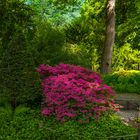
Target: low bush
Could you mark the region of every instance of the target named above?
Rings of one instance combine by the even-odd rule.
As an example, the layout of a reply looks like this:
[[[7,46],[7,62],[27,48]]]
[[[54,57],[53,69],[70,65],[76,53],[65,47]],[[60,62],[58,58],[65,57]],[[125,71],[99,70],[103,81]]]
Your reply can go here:
[[[118,117],[117,117],[113,115],[107,115],[103,116],[98,120],[100,121],[91,121],[90,123],[86,124],[82,124],[74,120],[71,120],[63,124],[58,121],[53,117],[47,118],[48,117],[43,117],[38,110],[31,110],[30,108],[22,107],[18,107],[18,109],[14,110],[13,113],[12,118],[10,112],[8,108],[0,108],[0,140],[53,140],[81,140],[79,139],[86,140],[97,140],[98,138],[101,140],[108,140],[107,136],[108,137],[113,136],[123,136],[136,133],[136,130],[132,128],[121,123],[121,122]],[[122,138],[115,138],[118,140],[127,140],[131,138],[129,137],[124,137],[124,139]],[[136,140],[136,138],[132,136],[132,140]]]
[[[77,66],[66,64],[62,64],[54,66],[55,67],[48,66],[41,64],[38,68],[37,70],[40,74],[42,78],[42,83],[44,98],[42,112],[43,115],[48,116],[54,116],[59,120],[63,122],[68,120],[72,118],[76,119],[81,122],[87,122],[91,119],[96,118],[97,120],[100,116],[100,115],[107,111],[112,110],[117,110],[118,106],[114,104],[114,100],[113,99],[115,95],[111,88],[108,86],[102,83],[102,81],[99,75],[98,74],[87,69],[79,66]]]
[[[140,94],[140,71],[132,70],[127,71],[123,70],[123,71],[114,72],[114,73],[109,75],[105,75],[103,76],[104,82],[108,84],[110,86],[115,90],[118,92],[123,93],[136,93]]]

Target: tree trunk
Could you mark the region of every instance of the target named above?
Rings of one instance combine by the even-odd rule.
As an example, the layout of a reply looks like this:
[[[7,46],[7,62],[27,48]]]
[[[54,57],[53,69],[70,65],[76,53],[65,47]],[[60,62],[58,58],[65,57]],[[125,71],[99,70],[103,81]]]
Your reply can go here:
[[[111,72],[111,69],[112,55],[113,48],[115,36],[115,0],[108,0],[107,5],[107,15],[106,26],[105,41],[103,51],[102,57],[101,68],[101,72],[102,74],[106,74]]]

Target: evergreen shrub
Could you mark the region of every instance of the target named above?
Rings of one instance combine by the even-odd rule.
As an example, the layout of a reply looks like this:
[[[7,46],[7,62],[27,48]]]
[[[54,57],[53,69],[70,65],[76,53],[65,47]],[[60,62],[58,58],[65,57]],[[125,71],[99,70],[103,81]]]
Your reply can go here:
[[[14,107],[18,106],[20,104],[27,104],[31,106],[37,105],[40,104],[41,100],[40,85],[40,81],[38,76],[36,72],[35,71],[35,65],[31,54],[28,50],[26,46],[16,44],[17,42],[14,44],[9,45],[7,48],[0,48],[2,52],[0,58],[1,58],[0,65],[0,104],[4,104],[7,102],[8,102]]]

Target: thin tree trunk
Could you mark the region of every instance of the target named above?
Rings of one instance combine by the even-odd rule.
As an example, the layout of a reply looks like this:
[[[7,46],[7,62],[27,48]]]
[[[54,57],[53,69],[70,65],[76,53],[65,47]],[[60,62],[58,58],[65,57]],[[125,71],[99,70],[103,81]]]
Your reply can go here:
[[[101,68],[101,72],[102,74],[106,74],[111,72],[111,69],[112,55],[113,48],[115,36],[115,0],[108,0],[107,5],[107,15],[106,26],[105,41],[103,51],[102,57]]]

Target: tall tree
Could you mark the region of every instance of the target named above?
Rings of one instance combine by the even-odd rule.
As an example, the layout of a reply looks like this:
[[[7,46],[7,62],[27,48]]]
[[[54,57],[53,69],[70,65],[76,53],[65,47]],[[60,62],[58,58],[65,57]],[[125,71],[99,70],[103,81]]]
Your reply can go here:
[[[115,0],[108,0],[107,3],[107,16],[106,25],[105,40],[103,51],[102,57],[101,68],[101,73],[106,74],[111,72],[111,68],[112,54],[114,42],[115,36]]]

